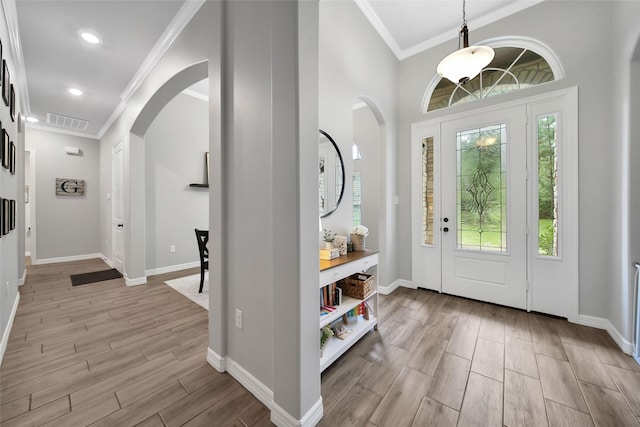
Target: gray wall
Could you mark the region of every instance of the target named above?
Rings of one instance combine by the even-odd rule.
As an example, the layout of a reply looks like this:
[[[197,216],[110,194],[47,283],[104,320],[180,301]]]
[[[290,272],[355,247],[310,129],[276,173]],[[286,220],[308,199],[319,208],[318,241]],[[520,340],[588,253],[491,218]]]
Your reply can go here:
[[[26,145],[36,152],[35,178],[36,194],[30,195],[37,198],[36,209],[36,249],[38,261],[55,258],[100,254],[99,233],[99,187],[100,149],[98,140],[35,129],[27,128],[25,137]],[[85,180],[85,195],[80,197],[56,196],[55,187],[55,178],[69,178]],[[65,153],[65,146],[79,147],[82,155],[70,155]]]
[[[608,305],[609,311],[607,318],[630,342],[633,331],[632,319],[634,310],[634,288],[633,277],[635,270],[631,263],[640,261],[640,167],[640,124],[638,119],[640,112],[640,64],[640,25],[637,18],[640,14],[640,2],[630,2],[620,1],[612,4],[612,20],[610,45],[612,94],[611,137],[604,146],[611,152],[612,190],[613,201],[610,216],[602,222],[610,226],[612,278],[603,285],[609,297]]]
[[[195,237],[194,228],[209,230],[208,215],[209,193],[207,188],[190,188],[189,183],[206,183],[205,154],[209,149],[208,138],[208,103],[184,94],[180,94],[167,104],[154,120],[146,133],[145,142],[146,222],[146,271],[200,261]],[[169,248],[173,244],[177,251],[170,253]]]
[[[380,174],[379,161],[380,163],[379,146],[380,127],[371,109],[367,105],[353,110],[353,140],[358,146],[362,155],[362,159],[353,161],[354,172],[360,172],[361,178],[361,198],[362,224],[369,228],[369,235],[366,239],[366,249],[379,249],[379,226],[378,222],[379,214],[380,190],[379,186]],[[351,149],[345,155],[352,159]],[[346,203],[351,202],[347,199]]]
[[[125,273],[136,279],[144,274],[144,233],[134,231],[144,226],[144,137],[147,130],[137,119],[165,105],[168,99],[196,81],[182,82],[180,72],[206,60],[210,79],[209,108],[209,143],[212,183],[210,187],[209,228],[216,238],[210,239],[210,290],[209,345],[214,354],[227,359],[229,369],[243,369],[273,393],[275,403],[298,420],[321,399],[318,350],[317,284],[319,275],[317,252],[317,213],[315,201],[317,146],[306,142],[317,139],[317,6],[317,2],[253,2],[206,2],[135,92],[123,112],[102,138],[103,152],[109,152],[111,145],[122,137],[125,149],[125,227],[129,232],[125,239]],[[236,307],[244,312],[243,329],[235,328],[234,316]],[[221,55],[223,40],[230,59],[222,68]],[[109,228],[109,212],[103,212],[100,228]],[[105,171],[101,188],[106,194],[111,186]]]
[[[24,207],[23,192],[19,191],[24,182],[24,134],[18,132],[18,116],[21,111],[20,98],[16,97],[17,105],[15,111],[16,122],[11,120],[9,108],[4,105],[4,101],[0,101],[0,119],[3,128],[7,130],[11,141],[15,143],[17,151],[16,156],[16,173],[12,175],[8,170],[0,166],[0,197],[16,201],[17,216],[15,230],[0,238],[0,363],[3,357],[10,330],[8,327],[12,309],[16,306],[18,295],[18,285],[24,271]],[[21,82],[16,78],[17,74],[4,14],[4,9],[0,7],[0,36],[3,43],[3,57],[7,62],[9,72],[15,87],[16,96],[21,92]]]
[[[352,225],[352,198],[351,179],[353,168],[351,149],[354,135],[353,126],[353,104],[364,99],[374,111],[378,122],[382,124],[379,150],[380,156],[379,181],[365,183],[371,188],[377,188],[380,199],[380,207],[377,218],[379,233],[378,243],[380,252],[379,283],[386,286],[397,278],[396,267],[395,207],[393,201],[396,180],[395,176],[397,117],[397,95],[398,61],[359,9],[354,2],[321,1],[320,5],[319,84],[319,128],[329,133],[338,145],[345,162],[345,174],[347,178],[343,201],[336,211],[322,220],[323,227],[335,230],[340,234],[347,234]]]
[[[627,17],[638,16],[636,2],[619,2],[616,6],[611,2],[544,2],[488,26],[471,30],[472,43],[477,43],[489,38],[507,36],[524,36],[536,39],[548,45],[560,58],[566,74],[563,80],[515,94],[514,97],[573,86],[579,86],[579,134],[580,290],[579,312],[583,314],[609,319],[616,318],[623,299],[611,305],[612,296],[619,293],[621,284],[616,272],[620,270],[620,253],[613,248],[622,237],[617,225],[610,226],[623,208],[620,198],[621,184],[616,172],[620,167],[617,141],[611,141],[616,132],[611,129],[622,125],[612,116],[612,105],[620,101],[612,93],[612,77],[617,75],[611,68],[620,58],[615,58],[612,47],[621,40],[611,36],[609,29],[625,27],[611,24],[613,8],[621,7]],[[440,111],[425,115],[420,112],[421,100],[441,58],[455,49],[457,41],[453,40],[407,59],[401,62],[399,81],[400,144],[398,166],[400,197],[401,201],[398,233],[399,249],[399,277],[411,279],[410,216],[410,172],[409,168],[410,124],[449,113]],[[580,15],[580,25],[566,32],[566,24]],[[617,319],[614,324],[628,339],[621,321]],[[506,96],[486,102],[499,102],[512,97]]]

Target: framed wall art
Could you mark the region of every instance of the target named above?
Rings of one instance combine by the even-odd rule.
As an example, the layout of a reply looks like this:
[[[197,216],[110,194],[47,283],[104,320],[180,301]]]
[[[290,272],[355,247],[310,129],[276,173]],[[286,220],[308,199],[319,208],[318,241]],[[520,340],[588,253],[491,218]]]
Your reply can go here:
[[[9,169],[11,174],[15,174],[16,166],[16,147],[13,141],[11,141],[10,144],[10,150]]]
[[[10,229],[10,212],[9,214],[10,207],[10,203],[8,199],[2,199],[2,233],[3,235],[7,235],[9,233]]]
[[[10,86],[10,116],[12,121],[15,122],[15,113],[16,105],[14,85],[12,83]]]
[[[84,196],[85,190],[85,180],[76,179],[60,178],[56,178],[56,196],[72,196],[79,197]]]
[[[10,98],[10,78],[8,66],[6,60],[3,60],[2,81],[2,97],[6,106],[9,106]]]
[[[16,201],[12,199],[8,202],[10,202],[10,230],[14,230],[16,227]]]
[[[10,143],[8,134],[5,128],[1,130],[2,148],[2,165],[5,169],[9,169],[10,159]]]

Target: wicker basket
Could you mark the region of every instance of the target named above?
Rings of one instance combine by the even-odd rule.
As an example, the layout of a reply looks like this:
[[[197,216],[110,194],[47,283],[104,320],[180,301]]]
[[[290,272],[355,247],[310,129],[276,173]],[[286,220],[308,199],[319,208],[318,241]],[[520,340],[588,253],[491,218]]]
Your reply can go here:
[[[342,289],[342,294],[359,299],[365,299],[374,291],[374,276],[369,274],[358,273],[345,278],[339,285]]]

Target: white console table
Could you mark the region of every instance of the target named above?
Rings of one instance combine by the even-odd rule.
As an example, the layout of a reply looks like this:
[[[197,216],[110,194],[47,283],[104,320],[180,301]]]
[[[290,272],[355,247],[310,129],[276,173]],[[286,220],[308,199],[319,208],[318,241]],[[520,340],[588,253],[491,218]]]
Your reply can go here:
[[[377,286],[378,251],[358,251],[350,252],[346,255],[329,261],[320,259],[320,288],[324,287],[353,274],[364,272],[374,267],[374,291],[365,299],[373,309],[373,313],[369,315],[369,319],[359,316],[350,319],[346,326],[353,331],[344,339],[332,337],[323,349],[320,364],[321,372],[323,371],[352,346],[370,330],[377,329],[379,304],[379,296]],[[364,301],[343,295],[342,304],[335,306],[337,310],[329,315],[320,317],[320,329],[338,320],[344,315]]]

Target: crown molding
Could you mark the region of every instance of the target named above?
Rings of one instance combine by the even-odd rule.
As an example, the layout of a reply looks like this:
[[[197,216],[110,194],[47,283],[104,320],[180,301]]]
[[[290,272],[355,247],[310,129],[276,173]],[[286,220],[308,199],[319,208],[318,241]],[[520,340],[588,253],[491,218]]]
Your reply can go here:
[[[15,0],[2,0],[2,6],[4,13],[7,28],[9,36],[9,42],[13,59],[14,72],[16,73],[15,80],[22,113],[27,116],[31,113],[26,72],[24,64],[24,57],[21,43],[16,4]]]
[[[397,43],[385,25],[371,6],[369,0],[360,0],[355,2],[355,3],[369,21],[374,28],[392,51],[399,60],[402,54],[402,50]]]
[[[26,122],[26,129],[33,129],[72,136],[92,139],[95,140],[99,140],[100,138],[93,134],[86,133],[45,125],[37,123]]]
[[[157,64],[162,57],[180,34],[195,15],[206,0],[186,0],[149,53],[123,92],[120,96],[120,102],[110,117],[97,134],[98,138],[102,138],[106,132],[124,110],[128,101]]]
[[[399,60],[403,60],[443,43],[456,38],[459,31],[459,27],[455,27],[429,39],[405,49],[400,48],[398,44],[395,40],[382,21],[370,5],[370,0],[359,0],[355,2],[374,28]],[[493,23],[503,18],[521,11],[542,2],[543,0],[518,0],[487,14],[468,22],[469,28],[476,29]]]

